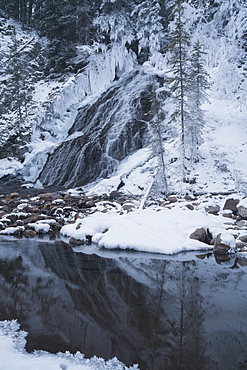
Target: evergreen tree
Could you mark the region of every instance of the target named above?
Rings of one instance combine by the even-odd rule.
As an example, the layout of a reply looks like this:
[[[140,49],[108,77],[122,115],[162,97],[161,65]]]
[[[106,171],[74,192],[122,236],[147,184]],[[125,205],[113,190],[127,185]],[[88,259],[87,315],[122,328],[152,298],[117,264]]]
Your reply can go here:
[[[152,102],[152,113],[154,117],[150,123],[152,132],[152,146],[154,154],[158,160],[158,164],[157,171],[151,191],[155,192],[155,195],[168,195],[168,186],[166,166],[165,156],[165,152],[163,136],[163,127],[162,122],[163,124],[164,115],[161,106],[162,101],[159,97],[153,76],[153,89],[152,93],[153,97]]]
[[[31,23],[32,13],[34,2],[36,0],[0,0],[0,8],[8,14],[8,15],[21,22],[22,26],[22,28],[24,28]]]
[[[198,40],[194,46],[191,53],[190,62],[187,73],[188,75],[188,83],[187,90],[189,118],[187,124],[186,130],[187,144],[187,151],[186,156],[190,161],[192,165],[199,160],[199,155],[198,150],[201,143],[203,142],[202,137],[202,130],[204,123],[204,114],[202,110],[201,105],[208,100],[206,91],[210,88],[209,80],[209,76],[204,67],[203,57],[206,53],[202,51],[202,45]]]
[[[188,80],[188,75],[187,71],[188,65],[188,53],[190,41],[190,37],[185,27],[186,21],[183,16],[184,12],[184,3],[180,0],[174,0],[172,8],[171,18],[172,16],[174,20],[171,24],[170,37],[169,49],[170,53],[170,64],[173,75],[171,79],[171,91],[175,99],[176,107],[172,115],[171,120],[180,123],[181,143],[182,166],[183,178],[186,181],[187,171],[187,167],[185,153],[185,126],[189,116],[186,105],[186,99]]]
[[[6,64],[5,71],[7,78],[5,82],[3,99],[1,101],[1,106],[0,110],[3,115],[10,112],[16,112],[20,123],[24,121],[24,117],[27,113],[27,105],[30,100],[31,96],[31,89],[28,83],[28,71],[25,65],[20,52],[21,47],[19,46],[21,45],[16,36],[15,29],[12,36],[12,43],[9,47],[9,57]]]
[[[164,39],[162,20],[161,14],[161,6],[157,0],[147,0],[142,2],[135,7],[131,14],[137,40],[138,46],[138,58],[141,63],[147,60],[149,56],[153,54],[156,51],[160,51],[162,42]]]
[[[113,2],[109,0],[105,0],[102,5],[100,9],[100,13],[98,17],[94,19],[94,25],[98,30],[98,34],[97,41],[102,43],[109,44],[112,42],[118,42],[124,45],[131,45],[134,39],[134,34],[133,25],[131,21],[130,15],[134,5],[133,1],[129,0],[117,0]]]

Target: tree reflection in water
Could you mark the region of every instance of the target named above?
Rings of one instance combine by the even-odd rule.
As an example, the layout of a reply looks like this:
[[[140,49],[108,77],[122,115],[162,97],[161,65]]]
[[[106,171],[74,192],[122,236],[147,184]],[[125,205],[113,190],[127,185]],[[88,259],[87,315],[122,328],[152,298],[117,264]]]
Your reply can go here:
[[[33,240],[8,240],[2,239],[0,248],[1,320],[16,319],[21,323],[21,328],[28,331],[26,350],[41,349],[52,352],[65,351],[82,351],[87,358],[96,355],[108,359],[115,356],[127,365],[138,363],[141,369],[155,370],[172,369],[241,369],[246,365],[247,321],[245,288],[246,284],[246,268],[243,260],[225,262],[218,265],[211,256],[197,258],[194,254],[181,255],[173,257],[121,252],[106,254],[106,258],[93,254],[76,253],[67,245],[60,242],[49,242]]]

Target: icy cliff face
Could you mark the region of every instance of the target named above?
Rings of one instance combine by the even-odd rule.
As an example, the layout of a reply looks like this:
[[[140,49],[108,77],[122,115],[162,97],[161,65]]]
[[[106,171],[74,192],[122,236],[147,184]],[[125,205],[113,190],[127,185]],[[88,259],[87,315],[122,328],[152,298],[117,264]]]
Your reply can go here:
[[[135,57],[134,53],[118,45],[113,45],[113,47],[107,51],[102,53],[96,53],[88,48],[86,52],[88,53],[87,66],[77,74],[73,76],[64,83],[56,85],[52,88],[46,85],[42,82],[37,84],[36,92],[34,97],[37,101],[37,108],[34,114],[34,119],[32,123],[33,131],[28,153],[26,153],[22,173],[27,181],[35,181],[43,167],[47,159],[48,153],[67,138],[69,130],[73,124],[79,107],[95,100],[112,84],[114,80],[119,78],[133,69],[135,64]],[[50,88],[50,94],[46,94]],[[41,95],[45,94],[45,100]]]
[[[39,179],[43,185],[79,186],[84,185],[94,180],[98,177],[106,177],[112,173],[116,168],[119,162],[134,151],[143,147],[148,141],[148,121],[151,117],[149,113],[151,107],[152,81],[149,75],[145,75],[142,69],[137,69],[123,76],[120,80],[113,83],[111,87],[94,102],[85,106],[80,109],[73,125],[69,131],[70,137],[59,146],[55,150],[49,157],[39,177]]]

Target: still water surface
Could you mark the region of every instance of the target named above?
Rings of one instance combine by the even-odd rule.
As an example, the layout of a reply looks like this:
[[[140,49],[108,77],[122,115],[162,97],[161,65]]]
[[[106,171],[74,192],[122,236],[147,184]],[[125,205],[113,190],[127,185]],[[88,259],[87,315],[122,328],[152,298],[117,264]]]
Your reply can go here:
[[[222,370],[247,369],[247,260],[235,259],[218,264],[212,255],[197,256],[201,252],[167,256],[135,253],[98,251],[95,247],[89,246],[79,251],[60,241],[2,239],[0,241],[0,320],[18,319],[22,329],[28,332],[26,350],[42,349],[55,353],[59,351],[81,351],[87,357],[98,356],[108,359],[115,356],[127,365],[138,363],[140,368],[144,370],[182,369],[189,370],[217,369]]]

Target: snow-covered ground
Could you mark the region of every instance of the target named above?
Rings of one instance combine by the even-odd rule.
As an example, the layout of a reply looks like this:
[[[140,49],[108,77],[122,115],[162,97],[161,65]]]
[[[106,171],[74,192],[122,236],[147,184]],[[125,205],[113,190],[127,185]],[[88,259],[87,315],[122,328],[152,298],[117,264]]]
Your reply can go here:
[[[152,206],[142,210],[137,210],[127,213],[118,212],[114,208],[108,213],[96,212],[89,216],[82,219],[78,218],[75,223],[66,225],[61,230],[61,234],[66,237],[72,237],[77,240],[82,240],[86,241],[88,235],[92,237],[92,242],[96,244],[100,247],[111,249],[119,248],[124,249],[133,249],[139,251],[158,253],[171,254],[177,253],[183,251],[209,249],[213,247],[196,240],[190,239],[190,234],[194,232],[197,228],[202,228],[209,229],[214,238],[221,233],[223,239],[234,251],[235,245],[235,240],[232,234],[226,231],[223,223],[230,221],[221,215],[218,216],[206,213],[204,209],[214,202],[207,201],[200,206],[197,210],[189,210],[186,206],[187,202],[182,202],[178,202],[168,208]]]
[[[122,363],[115,358],[111,360],[107,361],[100,358],[94,357],[90,359],[85,359],[83,355],[79,352],[74,355],[67,353],[50,354],[44,351],[37,351],[31,354],[27,353],[24,348],[25,344],[25,338],[27,333],[19,330],[19,324],[15,320],[11,321],[0,321],[0,370],[39,370],[43,369],[48,370],[109,370],[139,369],[137,365],[128,368]]]

